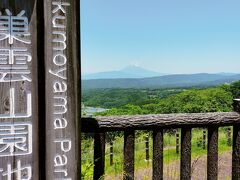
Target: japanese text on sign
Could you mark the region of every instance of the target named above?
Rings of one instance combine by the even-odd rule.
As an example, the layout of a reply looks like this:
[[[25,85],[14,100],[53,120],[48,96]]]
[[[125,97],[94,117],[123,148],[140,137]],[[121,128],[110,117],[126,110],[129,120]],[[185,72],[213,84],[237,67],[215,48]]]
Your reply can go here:
[[[4,178],[8,180],[12,179],[14,177],[18,180],[28,180],[32,179],[32,166],[26,163],[22,158],[32,154],[33,145],[32,144],[32,123],[30,118],[32,117],[32,95],[31,91],[27,90],[23,97],[26,104],[21,106],[25,107],[25,111],[19,111],[16,107],[17,97],[19,92],[13,84],[14,83],[32,83],[31,72],[29,66],[32,60],[32,56],[29,52],[29,46],[31,43],[29,25],[28,19],[25,15],[24,9],[15,15],[8,9],[4,9],[6,10],[0,13],[0,44],[1,42],[0,51],[0,83],[6,83],[10,84],[8,101],[9,107],[7,111],[0,114],[0,158],[5,157],[14,157],[17,159],[17,163],[7,162],[5,167],[0,167],[0,179]],[[10,119],[17,119],[18,121],[13,123]]]

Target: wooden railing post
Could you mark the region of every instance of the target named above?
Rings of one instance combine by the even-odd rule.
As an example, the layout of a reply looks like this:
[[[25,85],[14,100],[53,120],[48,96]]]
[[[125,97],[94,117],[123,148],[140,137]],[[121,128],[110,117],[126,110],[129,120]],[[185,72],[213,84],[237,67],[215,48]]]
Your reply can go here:
[[[240,127],[239,125],[235,125],[233,128],[233,144],[232,161],[232,180],[239,180],[240,178]]]
[[[208,130],[208,147],[207,164],[207,179],[210,180],[217,180],[218,178],[218,127],[209,127]]]
[[[180,144],[180,135],[178,130],[176,130],[176,153],[179,154]]]
[[[154,130],[153,133],[153,162],[152,173],[153,171],[152,178],[154,180],[163,180],[163,130],[161,129],[159,130]]]
[[[205,151],[206,147],[206,141],[207,137],[206,139],[207,132],[204,128],[203,133],[203,138],[202,143],[202,147]]]
[[[150,158],[149,151],[149,135],[147,134],[145,138],[145,146],[146,156],[145,160],[148,161],[149,161],[149,156]]]
[[[239,180],[240,178],[240,124],[238,124],[233,126],[233,138],[232,142],[233,146],[232,159],[232,179],[235,180]],[[236,112],[240,112],[240,101],[239,99],[235,99],[237,100],[234,100],[234,109]]]
[[[232,141],[231,136],[232,138],[231,133],[231,129],[229,126],[227,129],[227,142],[228,146],[231,146],[232,145]]]
[[[113,141],[111,139],[110,144],[110,166],[114,165],[113,164],[113,154],[114,156],[113,151]]]
[[[191,178],[191,128],[182,128],[181,133],[181,164],[180,169],[181,167],[180,178],[182,180],[190,180]]]
[[[104,174],[105,164],[105,133],[100,133],[96,132],[94,136],[94,175],[93,179],[96,180],[100,180],[98,179],[103,178]]]
[[[123,179],[126,180],[134,180],[134,148],[135,142],[134,144],[135,138],[135,132],[132,130],[126,130],[124,133],[124,170]]]

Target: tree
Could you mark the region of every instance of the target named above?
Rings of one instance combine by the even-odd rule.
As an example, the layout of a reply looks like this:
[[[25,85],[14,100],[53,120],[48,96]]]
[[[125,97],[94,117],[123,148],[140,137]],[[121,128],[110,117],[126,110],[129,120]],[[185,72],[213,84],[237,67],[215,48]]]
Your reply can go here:
[[[240,81],[237,81],[233,83],[230,85],[230,91],[232,94],[234,99],[235,98],[240,98]]]

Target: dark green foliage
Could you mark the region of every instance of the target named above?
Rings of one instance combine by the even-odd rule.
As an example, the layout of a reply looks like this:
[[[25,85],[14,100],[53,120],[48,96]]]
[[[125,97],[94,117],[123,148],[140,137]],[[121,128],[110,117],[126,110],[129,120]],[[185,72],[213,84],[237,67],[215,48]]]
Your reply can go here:
[[[83,92],[82,99],[85,106],[100,107],[109,109],[110,108],[118,108],[123,106],[127,104],[140,105],[148,104],[152,103],[156,104],[159,100],[160,99],[176,94],[183,91],[182,89],[155,89],[157,90],[151,89],[102,89],[99,89],[95,90],[84,90]]]
[[[229,85],[221,85],[220,87],[203,89],[105,89],[93,90],[84,92],[83,96],[83,100],[86,106],[91,106],[109,108],[110,110],[100,113],[95,114],[97,115],[107,116],[112,115],[126,115],[147,114],[170,113],[189,113],[212,112],[225,112],[232,111],[232,103],[233,98],[240,98],[240,80]]]
[[[216,88],[212,88],[201,90],[197,90],[195,89],[191,90],[187,90],[183,92],[176,95],[161,99],[157,103],[153,103],[141,105],[136,105],[128,104],[119,108],[114,108],[102,113],[98,113],[97,115],[109,116],[110,115],[124,115],[147,114],[170,113],[189,113],[212,112],[225,112],[232,111],[232,94],[228,91],[221,87]]]
[[[235,82],[231,84],[229,89],[231,93],[232,93],[234,98],[240,98],[240,81],[236,81],[238,82]]]
[[[232,96],[230,92],[228,92],[221,88],[209,88],[211,89],[201,90],[190,90],[169,98],[162,100],[159,104],[159,109],[155,112],[158,113],[190,113],[211,112],[224,112],[231,111],[232,109]]]
[[[101,107],[106,108],[120,107],[124,105],[129,103],[132,104],[140,102],[147,100],[147,94],[144,92],[132,89],[128,90],[120,89],[103,89],[99,90],[94,90],[84,91],[82,97],[85,106]]]

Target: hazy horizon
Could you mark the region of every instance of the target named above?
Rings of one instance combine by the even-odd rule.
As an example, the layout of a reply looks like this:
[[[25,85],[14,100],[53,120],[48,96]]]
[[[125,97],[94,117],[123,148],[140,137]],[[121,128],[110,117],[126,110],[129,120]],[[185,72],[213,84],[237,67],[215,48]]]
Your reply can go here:
[[[104,2],[93,0],[82,0],[81,6],[82,70],[84,74],[118,70],[130,65],[137,65],[146,69],[161,73],[176,74],[211,73],[219,73],[223,72],[232,73],[238,73],[240,65],[240,25],[238,22],[240,18],[240,13],[239,9],[240,5],[240,1],[222,1],[216,0],[210,1],[204,0],[200,2],[187,0],[181,1],[173,0],[169,1],[155,0],[148,1],[138,0],[127,1],[127,0],[118,1],[106,0]]]
[[[82,74],[85,75],[95,74],[99,73],[108,72],[120,71],[126,69],[124,68],[132,67],[136,67],[143,68],[143,69],[158,73],[169,75],[178,74],[198,74],[203,73],[214,74],[223,73],[227,73],[240,74],[240,72],[225,72],[227,71],[221,72],[192,72],[186,73],[188,72],[177,73],[173,73],[163,72],[155,71],[151,69],[145,68],[138,65],[130,65],[132,64],[128,65],[124,67],[119,69],[115,69],[103,71],[101,71],[86,73],[82,71]]]

